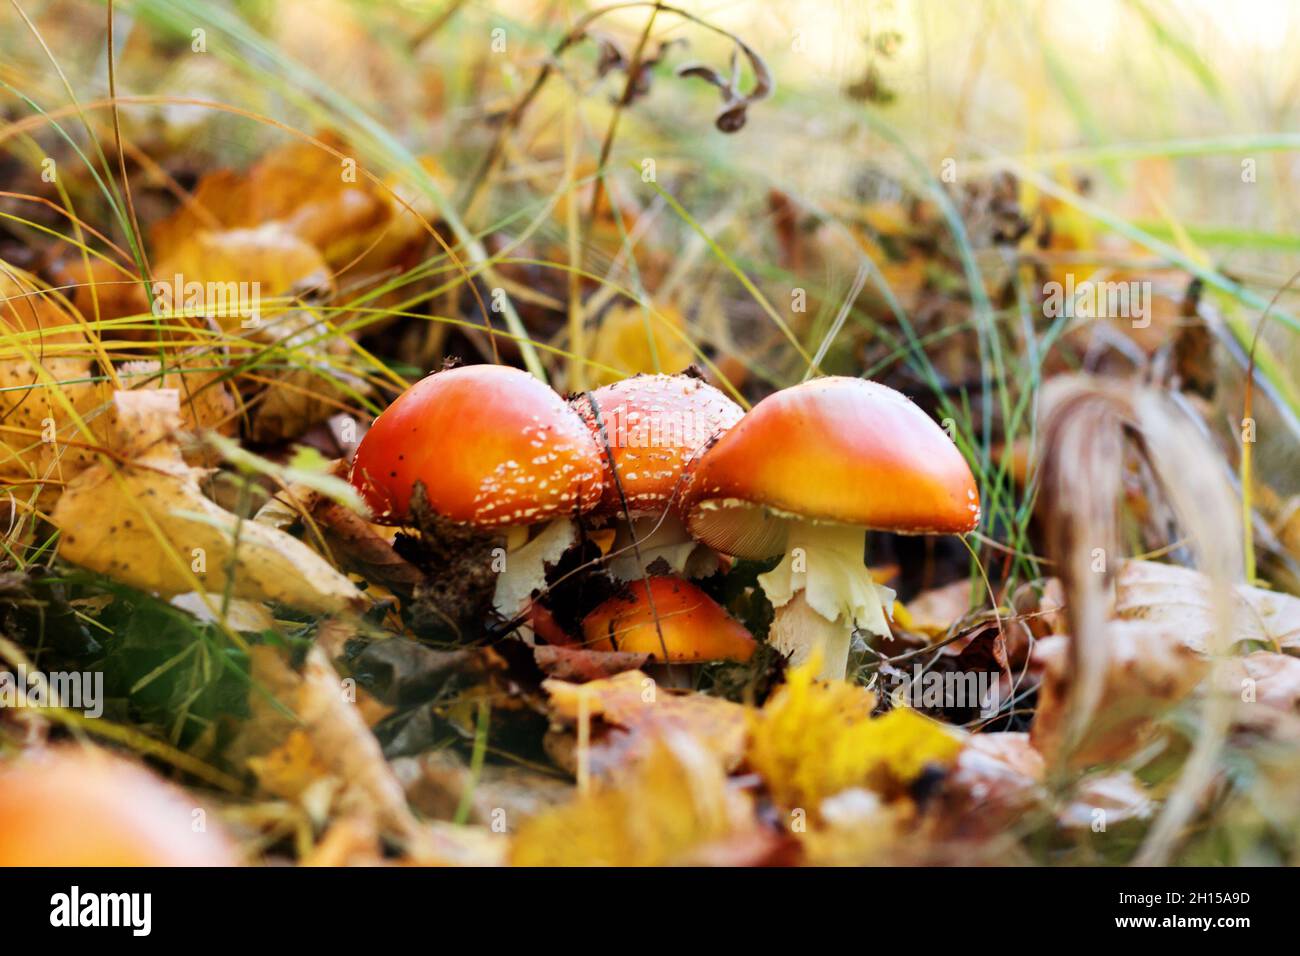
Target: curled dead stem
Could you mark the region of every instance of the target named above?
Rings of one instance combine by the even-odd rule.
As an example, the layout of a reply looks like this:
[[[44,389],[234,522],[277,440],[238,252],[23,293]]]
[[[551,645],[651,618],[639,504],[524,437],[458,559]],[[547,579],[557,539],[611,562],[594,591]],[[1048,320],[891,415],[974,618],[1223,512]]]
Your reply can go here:
[[[1215,688],[1218,671],[1226,664],[1232,630],[1233,588],[1240,582],[1243,563],[1237,506],[1223,471],[1208,466],[1218,452],[1167,395],[1150,388],[1077,376],[1057,380],[1043,392],[1044,446],[1040,508],[1045,520],[1047,556],[1054,562],[1066,591],[1073,678],[1063,751],[1066,756],[1082,738],[1101,698],[1107,671],[1105,628],[1113,605],[1113,575],[1119,560],[1119,508],[1125,440],[1131,438],[1147,463],[1196,556],[1199,567],[1211,579],[1214,626],[1210,642],[1211,672],[1205,686]],[[1205,694],[1199,732],[1176,783],[1133,862],[1141,865],[1160,865],[1170,861],[1214,776],[1231,719],[1231,698],[1212,690]]]

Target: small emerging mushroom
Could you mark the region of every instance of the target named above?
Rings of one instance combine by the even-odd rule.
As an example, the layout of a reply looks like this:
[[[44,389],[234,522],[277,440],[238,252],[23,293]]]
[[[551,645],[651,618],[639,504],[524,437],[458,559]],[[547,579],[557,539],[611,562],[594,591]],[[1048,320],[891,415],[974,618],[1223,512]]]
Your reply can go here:
[[[604,472],[604,492],[591,516],[616,523],[617,531],[608,570],[621,581],[638,580],[656,559],[662,558],[673,572],[694,571],[693,577],[710,572],[713,554],[699,554],[688,570],[693,552],[702,551],[686,530],[678,511],[685,467],[703,449],[742,418],[743,410],[722,392],[693,374],[639,375],[575,396],[573,403],[591,431],[601,455]]]
[[[650,654],[656,662],[689,664],[717,660],[748,661],[756,649],[756,643],[748,630],[699,588],[684,580],[667,576],[653,576],[643,581],[632,582],[626,593],[607,599],[583,619],[582,626],[585,645],[591,649]]]
[[[905,396],[881,384],[855,378],[826,377],[780,391],[764,399],[698,460],[691,472],[684,505],[689,533],[721,552],[755,560],[784,554],[775,568],[758,579],[777,611],[769,639],[797,665],[819,651],[823,677],[843,678],[854,627],[885,635],[893,592],[874,583],[864,563],[867,529],[907,533],[966,533],[977,525],[981,511],[974,479],[962,455],[940,427]]]
[[[572,517],[595,506],[602,494],[601,458],[595,443],[579,415],[553,390],[526,372],[506,366],[478,365],[445,370],[422,379],[397,398],[376,420],[358,448],[349,477],[381,523],[397,524],[411,520],[412,496],[418,483],[431,510],[451,521],[501,533],[516,546],[506,558],[506,569],[498,576],[493,606],[505,617],[513,618],[525,610],[534,592],[545,585],[545,565],[554,563],[577,539]],[[527,528],[547,525],[528,542]]]

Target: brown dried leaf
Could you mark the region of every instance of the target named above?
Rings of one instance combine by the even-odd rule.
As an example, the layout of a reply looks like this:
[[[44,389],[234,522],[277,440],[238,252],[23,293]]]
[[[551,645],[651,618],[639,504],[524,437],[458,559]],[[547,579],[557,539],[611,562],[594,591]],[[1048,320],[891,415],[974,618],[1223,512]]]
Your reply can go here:
[[[1087,729],[1077,743],[1067,740],[1066,721],[1073,674],[1068,661],[1068,637],[1050,637],[1036,644],[1034,657],[1046,665],[1032,732],[1033,745],[1049,760],[1066,760],[1069,766],[1082,768],[1120,760],[1139,749],[1149,736],[1157,716],[1187,696],[1205,676],[1208,662],[1186,644],[1182,634],[1166,624],[1146,621],[1113,620],[1100,635],[1106,644],[1100,702]]]
[[[312,517],[325,532],[330,552],[347,568],[373,582],[408,591],[416,586],[424,577],[421,572],[397,553],[388,537],[354,511],[328,499],[320,499],[312,512]]]
[[[646,665],[651,659],[651,654],[613,651],[605,651],[549,645],[537,645],[531,649],[537,664],[548,677],[567,682],[582,683],[609,678],[621,673],[638,670]]]
[[[1211,585],[1207,576],[1194,570],[1153,561],[1130,560],[1123,563],[1116,580],[1116,612],[1121,618],[1156,622],[1181,635],[1187,645],[1204,653],[1214,625]],[[1235,588],[1235,605],[1233,643],[1248,641],[1269,644],[1280,650],[1300,654],[1300,597],[1241,584]]]
[[[941,803],[944,831],[958,837],[973,838],[989,836],[1003,832],[1029,813],[1045,804],[1047,794],[1043,786],[1044,760],[1033,746],[1028,733],[989,733],[970,736],[944,786]]]
[[[655,739],[671,732],[688,734],[730,769],[735,767],[743,757],[747,732],[747,715],[744,707],[726,700],[695,693],[677,693],[658,686],[654,680],[637,669],[608,678],[579,684],[553,679],[544,680],[542,687],[549,694],[553,716],[568,724],[578,724],[584,717],[616,729],[610,740],[592,745],[591,772],[600,774],[642,755]]]
[[[1300,738],[1300,659],[1288,655],[1260,651],[1232,660],[1219,674],[1216,686],[1219,691],[1238,700],[1233,723],[1238,729],[1259,732],[1274,739],[1292,742]]]

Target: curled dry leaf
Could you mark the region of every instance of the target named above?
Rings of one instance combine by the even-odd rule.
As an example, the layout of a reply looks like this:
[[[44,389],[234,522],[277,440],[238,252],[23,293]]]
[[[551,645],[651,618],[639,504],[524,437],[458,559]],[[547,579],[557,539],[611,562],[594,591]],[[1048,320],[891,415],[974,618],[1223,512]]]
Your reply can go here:
[[[306,529],[309,542],[323,544],[327,555],[339,562],[341,566],[372,581],[407,593],[423,579],[421,572],[397,553],[391,540],[392,530],[372,524],[354,509],[329,499],[318,488],[303,482],[290,482],[269,498],[252,520],[286,532],[300,524]]]
[[[414,819],[401,784],[385,758],[359,707],[352,703],[340,677],[319,644],[310,648],[300,673],[290,666],[281,650],[264,645],[254,646],[251,655],[251,680],[266,693],[249,696],[253,714],[235,751],[251,755],[246,760],[268,791],[300,802],[318,819],[324,819],[327,808],[346,818],[371,822],[382,834],[401,841],[410,859],[421,863],[444,864],[454,862],[454,844]]]
[[[241,520],[202,495],[198,481],[200,471],[184,464],[175,437],[180,425],[179,396],[173,389],[117,393],[114,397],[123,465],[95,465],[69,484],[51,518],[62,531],[58,549],[61,557],[139,588],[169,596],[195,590],[199,583],[211,594],[223,594],[229,578],[232,597],[272,601],[321,614],[338,613],[363,607],[365,599],[351,582],[300,541],[263,524]]]
[[[1116,579],[1116,611],[1120,618],[1149,621],[1163,625],[1172,633],[1178,633],[1189,647],[1205,652],[1214,624],[1211,586],[1208,576],[1191,569],[1152,561],[1129,560],[1122,565]],[[1233,644],[1247,641],[1269,645],[1278,650],[1300,655],[1300,597],[1241,584],[1235,588],[1235,603]]]
[[[1105,643],[1106,664],[1097,711],[1081,739],[1068,741],[1066,725],[1073,673],[1069,666],[1068,637],[1050,637],[1036,644],[1033,655],[1045,667],[1038,708],[1032,731],[1033,744],[1050,762],[1059,760],[1079,769],[1120,760],[1142,747],[1160,715],[1189,694],[1207,673],[1207,661],[1185,643],[1182,633],[1166,624],[1147,621],[1113,620],[1100,634]]]
[[[398,554],[384,529],[367,521],[354,511],[335,502],[321,499],[311,516],[326,533],[326,542],[332,554],[346,567],[371,581],[406,591],[415,587],[422,579],[421,572]]]
[[[329,771],[347,783],[341,803],[358,813],[372,813],[388,833],[405,838],[418,838],[420,829],[406,802],[403,789],[384,758],[379,742],[367,726],[359,710],[346,697],[341,679],[320,648],[314,646],[309,652],[303,668],[295,709],[314,750]]]
[[[724,76],[718,71],[704,64],[688,64],[679,68],[678,76],[699,78],[719,89],[723,99],[723,105],[715,120],[716,128],[725,133],[734,133],[745,125],[748,106],[771,95],[775,87],[770,71],[762,57],[747,44],[733,35],[732,39],[735,43],[731,59],[729,76]],[[754,74],[753,88],[746,94],[740,90],[740,57],[741,53],[748,62]]]

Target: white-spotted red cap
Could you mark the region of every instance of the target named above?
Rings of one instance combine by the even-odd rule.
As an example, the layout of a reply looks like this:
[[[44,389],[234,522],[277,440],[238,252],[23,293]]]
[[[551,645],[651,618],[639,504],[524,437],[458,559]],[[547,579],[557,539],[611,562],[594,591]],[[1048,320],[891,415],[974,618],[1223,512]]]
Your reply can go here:
[[[715,549],[736,556],[761,558],[784,550],[788,521],[796,519],[905,533],[963,533],[975,529],[981,512],[975,480],[960,451],[938,425],[903,394],[879,383],[848,377],[825,377],[777,392],[757,404],[692,466],[683,505],[690,534]]]
[[[682,495],[682,470],[695,455],[742,418],[744,410],[716,388],[693,375],[639,375],[574,397],[573,404],[590,429],[601,455],[604,468],[604,492],[595,513],[599,516],[625,516],[615,472],[625,497],[630,517],[659,516]],[[599,424],[592,404],[600,413]]]
[[[599,501],[602,487],[601,460],[594,441],[580,417],[558,394],[528,373],[507,366],[477,365],[441,371],[416,383],[379,416],[356,451],[350,477],[380,522],[401,523],[407,519],[415,483],[422,482],[428,502],[438,514],[457,522],[484,527],[527,525],[588,510]]]

